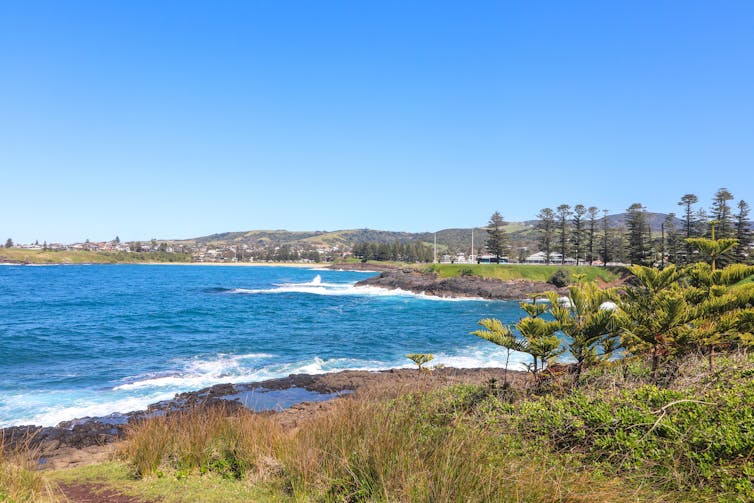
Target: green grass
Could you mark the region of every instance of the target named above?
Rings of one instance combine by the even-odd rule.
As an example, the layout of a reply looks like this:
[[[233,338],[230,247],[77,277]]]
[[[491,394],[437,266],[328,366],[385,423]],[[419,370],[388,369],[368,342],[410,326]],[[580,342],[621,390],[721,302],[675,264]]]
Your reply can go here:
[[[122,263],[167,262],[191,262],[191,256],[186,254],[159,252],[131,253],[121,252],[102,252],[78,250],[55,251],[31,250],[16,248],[0,248],[0,262],[21,262],[37,264],[99,264]]]
[[[754,501],[754,408],[754,357],[741,353],[719,355],[717,371],[711,374],[703,357],[687,357],[679,363],[675,377],[666,389],[650,385],[646,361],[632,360],[590,369],[577,390],[553,385],[554,394],[539,396],[513,395],[492,382],[486,385],[459,385],[439,390],[402,395],[396,398],[343,399],[294,430],[283,429],[272,417],[245,413],[229,416],[220,408],[151,419],[133,427],[117,461],[46,474],[52,482],[96,484],[145,499],[174,502],[203,501],[334,501],[393,501],[444,502],[448,501],[611,502]]]
[[[135,479],[129,466],[124,462],[114,461],[105,463],[52,472],[46,476],[53,482],[72,484],[89,484],[105,487],[123,494],[148,500],[170,503],[191,503],[199,501],[210,503],[228,503],[256,501],[261,502],[284,502],[293,501],[278,487],[272,487],[248,481],[230,480],[214,474],[185,476],[179,479],[174,476],[153,477],[145,479]]]
[[[547,282],[553,274],[560,269],[567,271],[572,278],[577,274],[584,275],[585,280],[592,281],[598,278],[606,282],[614,281],[618,276],[616,269],[591,266],[533,265],[529,264],[435,264],[425,268],[425,272],[434,272],[443,278],[450,278],[465,275],[470,275],[501,280],[510,280],[521,279]]]

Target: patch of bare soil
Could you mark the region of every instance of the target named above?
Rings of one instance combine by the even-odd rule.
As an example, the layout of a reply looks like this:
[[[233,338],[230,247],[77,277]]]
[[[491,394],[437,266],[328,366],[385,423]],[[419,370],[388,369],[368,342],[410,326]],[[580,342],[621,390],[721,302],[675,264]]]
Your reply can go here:
[[[154,503],[153,500],[147,500],[122,494],[107,486],[90,483],[79,484],[73,483],[68,484],[60,484],[59,489],[66,501],[73,503]]]

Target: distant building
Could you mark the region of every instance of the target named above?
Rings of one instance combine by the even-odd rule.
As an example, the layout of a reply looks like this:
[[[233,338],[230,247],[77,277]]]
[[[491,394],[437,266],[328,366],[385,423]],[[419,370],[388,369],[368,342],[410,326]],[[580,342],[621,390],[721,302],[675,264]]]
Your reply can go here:
[[[562,257],[561,253],[551,252],[549,256],[549,264],[557,264],[576,265],[576,259],[566,256],[565,260],[561,260]],[[530,264],[547,264],[546,256],[545,252],[541,251],[526,257],[525,263]]]
[[[509,257],[500,257],[499,259],[493,255],[486,254],[484,255],[479,255],[477,258],[477,263],[482,264],[495,264],[493,263],[505,264],[509,263]]]

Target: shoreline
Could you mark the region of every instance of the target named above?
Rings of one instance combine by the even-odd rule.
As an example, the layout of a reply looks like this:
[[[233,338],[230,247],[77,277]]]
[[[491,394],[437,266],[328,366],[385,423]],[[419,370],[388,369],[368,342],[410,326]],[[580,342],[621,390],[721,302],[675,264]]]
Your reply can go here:
[[[57,468],[77,466],[100,460],[103,452],[109,452],[114,444],[123,440],[130,425],[153,417],[190,411],[206,407],[224,406],[230,416],[246,409],[261,414],[274,414],[286,428],[299,428],[315,415],[332,407],[336,400],[382,397],[394,397],[406,393],[443,387],[458,384],[482,384],[493,379],[502,381],[504,373],[503,368],[466,368],[445,367],[424,371],[402,368],[377,371],[347,370],[322,374],[292,374],[287,377],[254,382],[220,384],[194,391],[176,394],[172,399],[151,404],[143,410],[112,414],[101,417],[87,417],[64,421],[53,427],[44,427],[33,425],[19,425],[0,429],[0,434],[5,440],[6,448],[18,444],[26,444],[38,450],[40,468]],[[264,397],[269,394],[282,397],[294,395],[285,406],[253,409],[244,401],[245,397]],[[508,369],[508,379],[515,387],[525,384],[526,372]]]

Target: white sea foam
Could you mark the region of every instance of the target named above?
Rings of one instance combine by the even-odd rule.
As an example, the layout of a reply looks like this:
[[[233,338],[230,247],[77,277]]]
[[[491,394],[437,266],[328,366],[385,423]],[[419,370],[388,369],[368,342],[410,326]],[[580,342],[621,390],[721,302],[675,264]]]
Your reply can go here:
[[[321,374],[347,370],[379,371],[394,368],[413,368],[414,364],[403,356],[382,360],[350,358],[327,358],[313,357],[291,362],[273,362],[265,360],[276,356],[261,353],[239,355],[220,354],[210,358],[194,358],[175,362],[175,370],[159,373],[148,373],[127,378],[125,383],[106,390],[45,392],[40,394],[12,397],[0,409],[0,416],[7,418],[0,427],[22,424],[34,424],[51,427],[62,421],[85,417],[95,417],[146,409],[149,404],[173,398],[177,393],[193,391],[217,384],[255,382],[284,377],[293,374]],[[460,368],[481,368],[504,367],[506,356],[504,350],[485,343],[481,343],[452,351],[436,353],[430,365],[441,365]],[[508,368],[522,370],[527,359],[526,355],[512,352]]]
[[[175,392],[163,390],[150,393],[136,395],[130,394],[106,394],[78,391],[70,391],[42,392],[35,394],[10,397],[6,405],[0,408],[0,415],[8,419],[0,422],[0,427],[6,427],[15,425],[30,424],[42,426],[56,426],[61,422],[77,418],[106,416],[118,412],[122,413],[146,409],[149,404],[173,398]]]
[[[365,296],[388,297],[411,297],[429,300],[450,301],[484,301],[489,300],[477,297],[442,297],[421,293],[417,293],[401,289],[391,289],[367,285],[357,286],[353,283],[331,283],[323,282],[318,274],[311,282],[301,283],[289,283],[278,285],[272,288],[264,289],[247,289],[239,288],[233,289],[228,293],[239,294],[265,294],[298,293],[328,296]]]
[[[194,390],[226,382],[240,382],[244,380],[254,380],[256,376],[257,361],[274,357],[274,355],[263,353],[249,353],[251,354],[233,355],[220,354],[213,358],[207,359],[197,358],[181,362],[176,362],[180,368],[169,372],[149,373],[124,379],[125,383],[114,387],[113,391],[129,391],[152,388],[165,388],[185,390]]]

